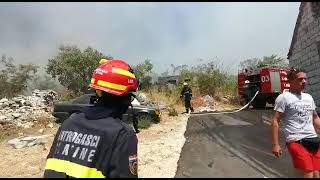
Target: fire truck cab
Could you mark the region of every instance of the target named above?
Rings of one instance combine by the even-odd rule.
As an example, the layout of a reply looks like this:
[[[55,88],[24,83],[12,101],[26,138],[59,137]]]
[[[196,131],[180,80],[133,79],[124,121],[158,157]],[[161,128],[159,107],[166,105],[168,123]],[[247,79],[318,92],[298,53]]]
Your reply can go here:
[[[248,103],[253,97],[258,90],[259,92],[256,97],[252,102],[253,108],[264,108],[267,103],[274,105],[276,97],[281,93],[289,89],[290,85],[287,78],[287,73],[289,70],[284,68],[266,67],[251,69],[243,69],[238,72],[238,93],[240,100],[241,104],[244,105]]]

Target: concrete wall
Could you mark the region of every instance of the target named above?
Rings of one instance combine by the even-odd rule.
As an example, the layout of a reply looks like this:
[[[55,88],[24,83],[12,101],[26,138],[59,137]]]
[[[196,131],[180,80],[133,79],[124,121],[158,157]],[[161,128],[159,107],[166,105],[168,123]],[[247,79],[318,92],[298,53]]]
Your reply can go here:
[[[308,78],[307,92],[311,94],[316,102],[317,106],[320,106],[320,17],[318,11],[320,12],[318,4],[316,6],[309,2],[301,2],[306,4],[301,7],[300,12],[301,18],[299,24],[297,24],[298,29],[295,35],[297,39],[296,40],[293,45],[292,52],[291,56],[289,58],[289,62],[290,66],[298,67],[302,68],[306,71]],[[313,11],[317,11],[315,14]]]

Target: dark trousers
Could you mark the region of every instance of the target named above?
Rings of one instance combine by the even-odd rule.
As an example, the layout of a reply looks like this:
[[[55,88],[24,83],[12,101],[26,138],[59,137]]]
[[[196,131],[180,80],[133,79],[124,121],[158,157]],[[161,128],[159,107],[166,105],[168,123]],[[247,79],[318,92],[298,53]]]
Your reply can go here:
[[[194,112],[194,110],[192,106],[191,105],[191,100],[185,100],[185,103],[186,113],[189,113],[189,109],[192,111],[190,112]]]

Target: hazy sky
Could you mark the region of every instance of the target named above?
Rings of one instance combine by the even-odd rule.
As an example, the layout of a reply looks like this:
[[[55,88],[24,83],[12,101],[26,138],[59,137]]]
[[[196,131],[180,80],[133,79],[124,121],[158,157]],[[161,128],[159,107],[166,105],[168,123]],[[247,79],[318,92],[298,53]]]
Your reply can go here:
[[[290,46],[291,40],[299,9],[300,2],[273,2],[267,3],[255,2],[249,3],[237,2],[204,2],[200,3],[186,2],[178,2],[172,3],[166,2],[94,2],[71,3],[65,2],[38,2],[34,3],[22,2],[0,2],[0,53],[14,58],[16,63],[27,63],[31,62],[40,65],[46,65],[49,59],[56,55],[59,45],[76,45],[81,48],[92,47],[107,55],[111,55],[115,58],[122,58],[134,65],[143,61],[148,58],[152,60],[156,72],[163,72],[172,64],[179,65],[200,63],[196,60],[200,58],[207,61],[215,59],[219,59],[231,72],[236,72],[239,62],[247,58],[260,57],[267,55],[276,54],[286,58]]]

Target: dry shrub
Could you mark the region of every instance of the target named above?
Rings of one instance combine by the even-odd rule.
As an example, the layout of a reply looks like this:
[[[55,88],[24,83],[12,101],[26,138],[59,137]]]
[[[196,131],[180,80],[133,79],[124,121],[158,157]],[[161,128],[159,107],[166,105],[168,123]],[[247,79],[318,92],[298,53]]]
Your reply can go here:
[[[167,114],[170,116],[178,116],[178,113],[174,107],[169,107],[168,110],[169,113]]]
[[[180,93],[177,88],[177,90],[171,90],[164,91],[160,90],[156,87],[152,87],[154,88],[150,88],[146,93],[148,94],[148,97],[151,101],[160,103],[164,103],[166,106],[167,107],[172,107],[179,106],[183,105],[181,99],[179,98],[180,94]]]

